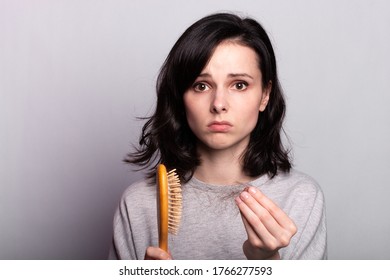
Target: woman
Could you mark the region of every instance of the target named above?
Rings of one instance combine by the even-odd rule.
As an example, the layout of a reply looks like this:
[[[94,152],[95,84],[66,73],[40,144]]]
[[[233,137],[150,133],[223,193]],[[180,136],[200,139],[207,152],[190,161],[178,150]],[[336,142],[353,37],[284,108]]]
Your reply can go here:
[[[149,168],[149,181],[136,182],[126,190],[114,219],[114,236],[109,258],[134,259],[326,259],[326,231],[324,198],[320,187],[308,176],[292,169],[288,154],[281,141],[282,124],[285,112],[285,103],[278,79],[274,51],[265,30],[255,20],[248,18],[242,19],[236,15],[222,13],[208,16],[196,22],[186,30],[173,47],[162,68],[157,83],[158,98],[155,113],[144,125],[138,149],[127,157],[126,162]],[[158,248],[157,244],[155,166],[162,161],[169,169],[176,169],[182,183],[183,201],[183,214],[178,235],[170,235],[170,251],[166,252]]]

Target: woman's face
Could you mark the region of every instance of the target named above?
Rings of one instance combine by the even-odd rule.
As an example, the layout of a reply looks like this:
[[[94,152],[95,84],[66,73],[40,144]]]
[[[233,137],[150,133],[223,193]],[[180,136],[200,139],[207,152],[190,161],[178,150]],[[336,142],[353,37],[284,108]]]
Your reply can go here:
[[[258,120],[259,111],[263,111],[267,107],[271,85],[262,86],[262,75],[258,66],[258,57],[254,50],[250,48],[231,41],[226,41],[217,46],[210,60],[192,85],[184,94],[184,102],[188,124],[199,141],[198,148],[213,150],[229,150],[234,153],[242,154],[249,142],[250,134],[256,125]]]

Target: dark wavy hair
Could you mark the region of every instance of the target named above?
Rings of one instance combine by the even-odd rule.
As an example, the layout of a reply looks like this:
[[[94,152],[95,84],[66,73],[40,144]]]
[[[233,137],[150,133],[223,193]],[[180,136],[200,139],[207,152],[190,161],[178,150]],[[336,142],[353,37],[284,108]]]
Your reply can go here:
[[[244,173],[252,177],[267,174],[271,177],[275,176],[279,170],[287,172],[291,169],[289,153],[284,147],[281,140],[282,124],[285,113],[285,102],[277,74],[275,55],[269,38],[266,32],[258,22],[250,18],[241,18],[237,15],[226,13],[220,13],[207,16],[194,23],[184,32],[172,48],[161,69],[157,81],[157,104],[154,114],[148,118],[143,127],[138,146],[134,152],[129,153],[124,161],[139,166],[143,169],[148,168],[147,178],[155,179],[155,169],[158,163],[164,163],[169,170],[175,168],[181,180],[185,182],[191,178],[196,168],[201,163],[196,148],[197,139],[189,127],[186,117],[183,100],[183,94],[190,87],[209,61],[216,47],[223,41],[232,40],[242,45],[249,47],[255,51],[258,57],[259,68],[262,74],[262,85],[267,86],[271,81],[272,87],[268,104],[265,110],[259,113],[258,123],[251,134],[249,145],[242,157]]]

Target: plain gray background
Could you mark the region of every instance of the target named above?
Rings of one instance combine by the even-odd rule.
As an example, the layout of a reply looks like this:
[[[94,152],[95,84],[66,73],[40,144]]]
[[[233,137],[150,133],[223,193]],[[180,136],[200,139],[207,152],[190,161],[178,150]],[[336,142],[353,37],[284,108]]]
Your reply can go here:
[[[179,35],[197,19],[216,11],[235,11],[255,18],[264,25],[274,43],[281,80],[287,99],[286,131],[291,139],[296,168],[313,176],[321,185],[327,198],[329,259],[390,259],[390,181],[388,172],[390,151],[390,78],[390,1],[308,1],[207,1],[203,0],[181,1],[28,1],[0,0],[0,259],[105,259],[110,245],[112,217],[123,190],[134,181],[142,177],[142,173],[132,171],[122,160],[138,137],[142,123],[135,118],[152,112],[155,99],[154,85],[159,68]]]

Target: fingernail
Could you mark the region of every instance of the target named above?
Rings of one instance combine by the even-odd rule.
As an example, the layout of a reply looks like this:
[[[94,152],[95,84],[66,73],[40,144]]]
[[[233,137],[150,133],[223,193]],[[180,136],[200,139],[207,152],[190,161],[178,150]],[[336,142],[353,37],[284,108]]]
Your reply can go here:
[[[161,259],[170,260],[171,259],[169,254],[165,252],[163,253],[161,253]]]
[[[242,200],[243,198],[244,200],[249,198],[249,194],[246,192],[242,192],[240,196],[241,196]]]
[[[257,191],[257,189],[253,187],[251,187],[250,186],[249,191],[251,194],[255,194]]]
[[[242,200],[238,197],[236,197],[235,200],[236,204],[238,204],[242,203]]]

